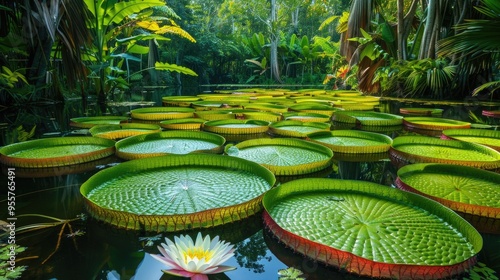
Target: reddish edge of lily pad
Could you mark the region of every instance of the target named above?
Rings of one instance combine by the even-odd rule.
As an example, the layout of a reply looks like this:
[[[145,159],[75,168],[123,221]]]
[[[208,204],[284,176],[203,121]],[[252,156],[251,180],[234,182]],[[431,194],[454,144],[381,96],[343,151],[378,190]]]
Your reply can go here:
[[[492,111],[494,110],[483,110],[482,113],[483,116],[491,117],[496,118],[500,118],[500,110]]]

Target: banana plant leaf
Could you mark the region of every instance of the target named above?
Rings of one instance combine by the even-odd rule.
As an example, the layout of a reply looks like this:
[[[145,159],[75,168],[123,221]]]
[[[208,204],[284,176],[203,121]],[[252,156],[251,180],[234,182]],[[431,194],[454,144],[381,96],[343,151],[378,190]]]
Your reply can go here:
[[[364,153],[383,153],[388,151],[392,143],[392,138],[386,135],[372,132],[353,130],[333,130],[335,131],[323,132],[318,132],[307,135],[307,140],[323,145],[331,149],[335,153],[353,153],[357,154]]]
[[[403,117],[403,124],[405,127],[412,128],[432,130],[440,130],[456,128],[470,128],[471,123],[449,119],[433,117]]]
[[[286,112],[288,113],[283,113],[284,120],[296,120],[304,122],[328,122],[330,121],[330,117],[329,115],[313,113],[303,112]]]
[[[161,121],[159,125],[164,128],[170,130],[199,130],[204,122],[205,122],[205,120],[200,118],[184,118],[182,119],[176,119]]]
[[[405,165],[416,163],[434,163],[453,164],[466,166],[495,171],[500,171],[500,152],[494,150],[488,147],[479,144],[456,140],[445,140],[437,138],[425,136],[399,136],[393,139],[393,143],[389,151],[389,156],[392,162],[396,167],[400,168]]]
[[[191,154],[187,155],[172,155],[128,161],[101,171],[91,177],[81,186],[80,191],[84,198],[87,209],[92,217],[121,228],[151,232],[176,231],[199,228],[206,228],[234,222],[256,214],[262,209],[261,202],[263,194],[275,184],[275,177],[269,170],[255,163],[242,159],[219,155],[201,154]]]
[[[269,122],[257,120],[245,120],[235,119],[233,120],[224,120],[208,121],[203,124],[202,127],[203,130],[215,133],[226,134],[255,134],[262,133],[266,132],[269,128]]]
[[[478,231],[452,210],[428,198],[371,182],[322,178],[310,178],[291,181],[270,190],[265,194],[262,202],[264,207],[264,223],[279,240],[294,250],[313,259],[348,271],[360,275],[379,278],[404,279],[430,279],[453,278],[470,268],[477,262],[477,254],[482,250],[483,240]]]
[[[397,171],[397,178],[394,183],[400,189],[413,192],[430,198],[437,201],[462,215],[468,221],[481,232],[500,234],[500,174],[472,167],[443,164],[421,163],[408,165],[403,167]]]
[[[443,109],[433,108],[400,108],[399,111],[401,114],[406,115],[410,115],[429,116],[441,116],[443,111]]]
[[[282,121],[269,124],[269,130],[272,134],[281,136],[290,137],[305,138],[309,134],[315,132],[326,131],[330,131],[330,124],[322,122],[305,122],[299,121],[290,120],[286,121]]]
[[[128,117],[120,116],[98,116],[94,117],[83,117],[71,118],[70,121],[70,126],[80,128],[90,128],[97,125],[117,125],[128,121]]]
[[[403,124],[403,117],[401,116],[391,114],[375,112],[355,111],[337,111],[333,116],[333,120],[334,122],[354,124],[364,126],[397,126]]]
[[[150,124],[130,123],[125,124],[115,125],[97,125],[89,129],[92,136],[114,140],[126,138],[132,136],[150,133],[161,132],[161,127],[157,125]]]
[[[500,152],[500,131],[483,129],[447,129],[442,131],[441,139],[451,139],[469,142],[480,144],[490,147]]]
[[[144,108],[134,109],[130,111],[132,119],[151,121],[159,121],[171,119],[182,118],[193,118],[195,110],[193,108],[177,107],[150,107]]]
[[[201,98],[194,96],[164,96],[166,97],[162,97],[162,105],[165,107],[177,107],[175,106],[182,107],[190,107],[193,102],[199,101],[202,99]]]
[[[258,139],[246,140],[235,145],[231,144],[226,145],[224,152],[230,156],[237,157],[258,163],[269,169],[277,176],[286,176],[306,174],[322,170],[331,165],[333,156],[333,152],[328,148],[321,145],[309,142],[304,140],[292,138],[281,138],[267,139],[262,138]]]
[[[201,152],[210,153],[221,153],[226,140],[222,136],[208,132],[196,131],[167,131],[157,133],[138,135],[121,140],[116,143],[116,155],[121,158],[127,160],[159,156],[163,155],[176,154],[201,153]]]
[[[0,149],[0,162],[8,166],[28,168],[44,168],[84,163],[104,158],[115,154],[115,141],[107,139],[91,137],[61,137],[59,138],[46,138],[17,143],[5,146]]]

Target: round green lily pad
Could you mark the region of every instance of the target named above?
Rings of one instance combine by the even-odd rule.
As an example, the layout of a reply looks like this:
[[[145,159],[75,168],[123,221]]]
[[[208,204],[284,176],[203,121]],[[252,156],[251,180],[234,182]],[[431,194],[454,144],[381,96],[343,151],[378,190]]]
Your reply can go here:
[[[375,112],[355,111],[337,111],[333,116],[333,121],[343,123],[349,123],[364,126],[394,126],[401,125],[403,121],[403,117],[401,116],[391,114]]]
[[[425,136],[399,136],[393,139],[393,143],[388,152],[392,163],[399,168],[405,165],[415,163],[435,163],[454,164],[473,167],[490,170],[500,170],[500,152],[494,150],[488,147],[478,144],[456,140],[445,140],[437,138]]]
[[[115,141],[103,138],[89,137],[61,137],[59,138],[46,138],[17,143],[5,146],[0,149],[0,162],[8,166],[31,168],[42,168],[60,166],[83,163],[107,157],[114,154],[115,150]]]
[[[149,107],[147,108],[142,108],[131,110],[131,116],[133,119],[149,121],[158,121],[171,119],[184,118],[190,118],[194,116],[194,108],[178,107]]]
[[[128,160],[149,157],[172,154],[186,154],[195,152],[222,153],[225,141],[224,137],[213,133],[198,131],[166,131],[162,132],[135,136],[121,140],[116,143],[116,155],[121,158]]]
[[[258,111],[252,112],[248,111],[250,112],[243,112],[242,114],[244,119],[249,119],[265,121],[270,122],[276,122],[281,120],[282,119],[282,115],[281,113],[269,112],[262,112]]]
[[[312,113],[306,112],[289,112],[287,113],[283,113],[284,120],[293,120],[305,122],[329,122],[330,120],[330,116],[325,114]]]
[[[247,120],[235,119],[233,120],[224,120],[208,121],[203,124],[202,129],[210,132],[224,134],[255,134],[267,132],[268,128],[269,122],[257,120]]]
[[[324,146],[299,139],[289,138],[281,138],[267,139],[262,138],[258,139],[254,139],[241,142],[235,145],[227,145],[224,150],[228,155],[245,159],[258,163],[270,169],[276,175],[297,175],[306,174],[322,170],[331,165],[333,154],[331,150]]]
[[[128,120],[128,118],[123,116],[98,116],[94,117],[83,117],[71,118],[70,121],[70,126],[80,128],[90,128],[97,125],[117,125],[121,123],[129,121]]]
[[[452,139],[469,142],[480,144],[490,147],[500,152],[500,131],[483,129],[448,129],[442,131],[441,139]]]
[[[433,117],[404,117],[403,121],[403,125],[408,128],[412,128],[432,130],[441,130],[455,128],[470,128],[471,123],[449,119]]]
[[[263,197],[264,215],[264,222],[269,229],[279,240],[298,252],[314,259],[359,275],[381,278],[402,279],[435,279],[457,276],[473,266],[482,247],[482,238],[475,228],[450,209],[434,201],[422,196],[370,182],[321,178],[310,178],[291,181],[268,191]]]
[[[244,104],[244,108],[248,110],[254,110],[279,113],[284,113],[288,111],[288,107],[286,106],[273,104],[267,103],[250,103],[245,105]]]
[[[126,138],[132,136],[150,133],[161,132],[161,127],[157,125],[151,124],[129,123],[125,124],[115,125],[97,125],[89,129],[90,135],[97,137],[110,139],[114,140]]]
[[[201,98],[194,96],[164,96],[166,97],[162,97],[162,105],[166,107],[177,107],[175,106],[182,107],[189,107],[194,102],[199,101],[202,99]]]
[[[327,104],[320,104],[316,102],[306,102],[304,103],[300,103],[296,105],[290,106],[290,110],[300,112],[305,112],[321,114],[331,116],[335,113],[334,112],[339,110],[341,109],[337,108],[331,106]]]
[[[101,171],[90,178],[81,186],[80,191],[84,198],[89,213],[93,217],[121,228],[149,231],[175,231],[211,227],[240,220],[255,214],[261,210],[261,200],[264,193],[274,185],[275,177],[270,171],[255,163],[242,159],[219,155],[199,154],[172,155],[129,161]]]
[[[307,134],[323,131],[330,131],[330,124],[322,122],[306,122],[289,120],[287,121],[282,121],[273,123],[269,125],[269,130],[272,134],[281,136],[302,138],[307,136]]]
[[[398,175],[395,184],[398,188],[423,195],[437,201],[455,211],[460,213],[479,230],[491,233],[500,233],[500,174],[472,167],[443,164],[420,163],[405,166],[398,170]]]
[[[308,136],[308,140],[312,141],[330,148],[333,152],[344,153],[382,153],[388,151],[392,143],[392,138],[386,135],[372,132],[353,130],[333,130],[335,131],[310,133]]]
[[[437,116],[442,114],[443,110],[444,109],[430,108],[400,108],[399,111],[401,114],[405,115],[409,115],[428,116]]]
[[[199,130],[204,122],[205,122],[205,120],[200,118],[181,118],[183,119],[179,119],[165,120],[160,122],[159,125],[164,128],[166,129],[173,130]]]

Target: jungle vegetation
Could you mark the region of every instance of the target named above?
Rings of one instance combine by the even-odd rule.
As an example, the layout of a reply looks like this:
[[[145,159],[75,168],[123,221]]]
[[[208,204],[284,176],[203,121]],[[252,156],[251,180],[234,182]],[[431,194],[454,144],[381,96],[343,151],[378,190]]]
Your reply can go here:
[[[372,0],[182,0],[175,1],[160,0],[0,0],[0,109],[16,104],[37,103],[79,96],[84,100],[93,95],[100,101],[113,100],[116,92],[128,92],[151,86],[177,87],[184,85],[229,84],[284,85],[316,85],[328,88],[354,88],[371,95],[439,99],[459,99],[476,94],[493,99],[499,99],[500,77],[499,61],[500,41],[500,3],[496,0],[394,0],[390,1]]]

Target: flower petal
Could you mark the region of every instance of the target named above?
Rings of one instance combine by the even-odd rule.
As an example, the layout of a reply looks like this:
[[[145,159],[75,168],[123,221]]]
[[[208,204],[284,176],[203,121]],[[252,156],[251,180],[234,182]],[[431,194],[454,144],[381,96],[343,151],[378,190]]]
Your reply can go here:
[[[176,276],[187,277],[191,277],[196,274],[188,271],[182,270],[170,269],[172,270],[161,270],[165,273],[170,274]]]
[[[191,280],[207,280],[209,279],[207,275],[203,274],[193,274],[195,275],[191,276]]]
[[[208,274],[215,274],[232,270],[234,270],[237,268],[235,267],[222,265],[220,266],[214,267],[209,270],[206,270],[205,273]]]

